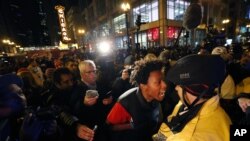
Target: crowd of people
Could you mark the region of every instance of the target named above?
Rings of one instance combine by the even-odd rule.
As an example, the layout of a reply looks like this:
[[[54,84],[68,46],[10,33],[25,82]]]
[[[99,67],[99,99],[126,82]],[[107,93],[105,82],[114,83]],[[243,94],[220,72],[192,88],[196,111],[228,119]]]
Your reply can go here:
[[[201,49],[199,53],[187,52],[181,54],[171,49],[144,52],[140,54],[118,52],[116,58],[108,59],[104,57],[90,56],[81,57],[74,55],[67,54],[59,58],[35,57],[19,60],[18,64],[11,64],[13,69],[6,67],[1,67],[0,82],[0,141],[50,141],[54,140],[69,141],[78,141],[82,140],[93,141],[131,141],[194,140],[229,140],[230,135],[230,124],[250,125],[250,52],[247,48],[237,52],[223,46],[218,46],[209,52]]]

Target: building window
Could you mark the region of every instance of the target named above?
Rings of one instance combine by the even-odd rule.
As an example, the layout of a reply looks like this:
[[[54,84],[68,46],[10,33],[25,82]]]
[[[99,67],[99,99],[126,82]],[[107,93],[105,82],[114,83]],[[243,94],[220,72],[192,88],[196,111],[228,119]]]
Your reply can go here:
[[[246,11],[245,19],[246,17],[246,19],[250,19],[250,6],[247,6]]]
[[[147,46],[147,34],[148,33],[144,32],[140,35],[142,35],[141,42],[141,47],[146,48]]]
[[[166,32],[167,42],[167,46],[174,46],[174,44],[177,38],[180,31],[180,27],[176,27],[170,26],[166,28]],[[184,32],[182,32],[180,37],[183,37],[184,36]],[[182,43],[182,38],[179,38],[179,45],[180,43],[181,41]]]
[[[141,15],[141,22],[150,22],[157,21],[159,18],[158,1],[159,0],[153,0],[153,1],[146,3],[143,4],[138,6],[138,7],[133,8],[133,14],[134,20],[133,18],[134,23],[133,21],[134,27],[135,25],[136,19],[139,14]]]
[[[101,25],[100,26],[100,36],[102,37],[106,37],[110,35],[110,25],[107,21],[107,23],[105,23]]]
[[[166,9],[167,15],[167,19],[176,20],[183,20],[183,18],[185,11],[190,4],[190,2],[186,0],[167,0],[167,11]]]
[[[149,29],[148,32],[148,40],[151,41],[158,41],[159,39],[159,28],[151,28],[153,29]]]
[[[156,1],[152,3],[152,11],[150,23],[152,21],[157,21],[159,18],[158,3],[158,1]]]
[[[143,31],[145,32],[140,32],[138,35],[138,40],[137,42],[137,38],[135,38],[135,43],[140,43],[140,47],[142,50],[142,48],[146,49],[147,47],[147,31]],[[136,34],[134,35],[136,36]]]
[[[123,37],[116,37],[115,40],[115,46],[117,49],[121,49],[125,48]]]
[[[121,34],[124,29],[125,32],[126,27],[126,23],[125,14],[123,14],[119,16],[114,18],[113,21],[114,29],[116,34]]]

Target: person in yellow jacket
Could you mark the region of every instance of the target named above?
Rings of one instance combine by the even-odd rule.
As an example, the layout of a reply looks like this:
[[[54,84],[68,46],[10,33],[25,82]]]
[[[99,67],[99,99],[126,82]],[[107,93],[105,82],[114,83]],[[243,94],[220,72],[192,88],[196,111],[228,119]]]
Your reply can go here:
[[[224,99],[225,100],[231,100],[235,98],[236,96],[235,91],[236,87],[235,89],[235,83],[232,76],[228,73],[225,78],[224,81],[219,89],[220,89],[220,93],[219,94],[220,98]],[[226,63],[230,62],[232,59],[232,55],[227,51],[226,47],[222,46],[218,46],[213,49],[211,54],[214,55],[220,55]],[[218,91],[218,89],[215,90]]]
[[[229,141],[230,135],[230,127],[231,121],[226,113],[219,104],[219,98],[218,94],[214,93],[214,89],[220,86],[224,79],[226,74],[225,71],[225,64],[222,58],[218,56],[210,55],[189,55],[178,60],[176,64],[171,68],[167,74],[166,79],[176,84],[175,88],[180,98],[179,103],[175,107],[171,115],[162,123],[158,133],[153,136],[154,141],[199,141]]]

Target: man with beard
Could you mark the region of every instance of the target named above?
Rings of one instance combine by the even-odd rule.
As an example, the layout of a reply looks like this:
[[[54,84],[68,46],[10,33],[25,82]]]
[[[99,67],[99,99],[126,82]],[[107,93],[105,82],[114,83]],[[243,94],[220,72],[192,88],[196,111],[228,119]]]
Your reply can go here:
[[[78,63],[72,59],[69,59],[65,61],[64,66],[69,69],[73,76],[73,80],[74,84],[80,81],[80,77],[81,79],[78,67]]]
[[[52,88],[48,91],[49,95],[45,103],[50,106],[56,106],[58,110],[58,121],[59,127],[61,127],[62,131],[62,136],[61,140],[65,140],[66,141],[71,140],[75,140],[77,137],[83,139],[88,140],[92,140],[94,136],[94,131],[89,128],[86,126],[79,123],[77,118],[70,113],[69,100],[71,96],[73,88],[73,82],[72,77],[73,79],[71,72],[66,68],[59,68],[54,72],[53,77],[54,84]]]

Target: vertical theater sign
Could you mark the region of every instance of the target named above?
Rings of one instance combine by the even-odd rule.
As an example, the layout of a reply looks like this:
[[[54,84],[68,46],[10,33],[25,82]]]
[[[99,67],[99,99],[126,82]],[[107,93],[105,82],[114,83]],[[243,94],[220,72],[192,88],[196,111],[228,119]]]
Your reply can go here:
[[[64,10],[66,9],[62,6],[60,5],[56,5],[58,6],[55,6],[55,10],[56,9],[58,13],[59,21],[61,28],[62,38],[63,42],[67,42],[71,40],[68,36],[67,31],[66,24],[66,20],[64,14]]]

